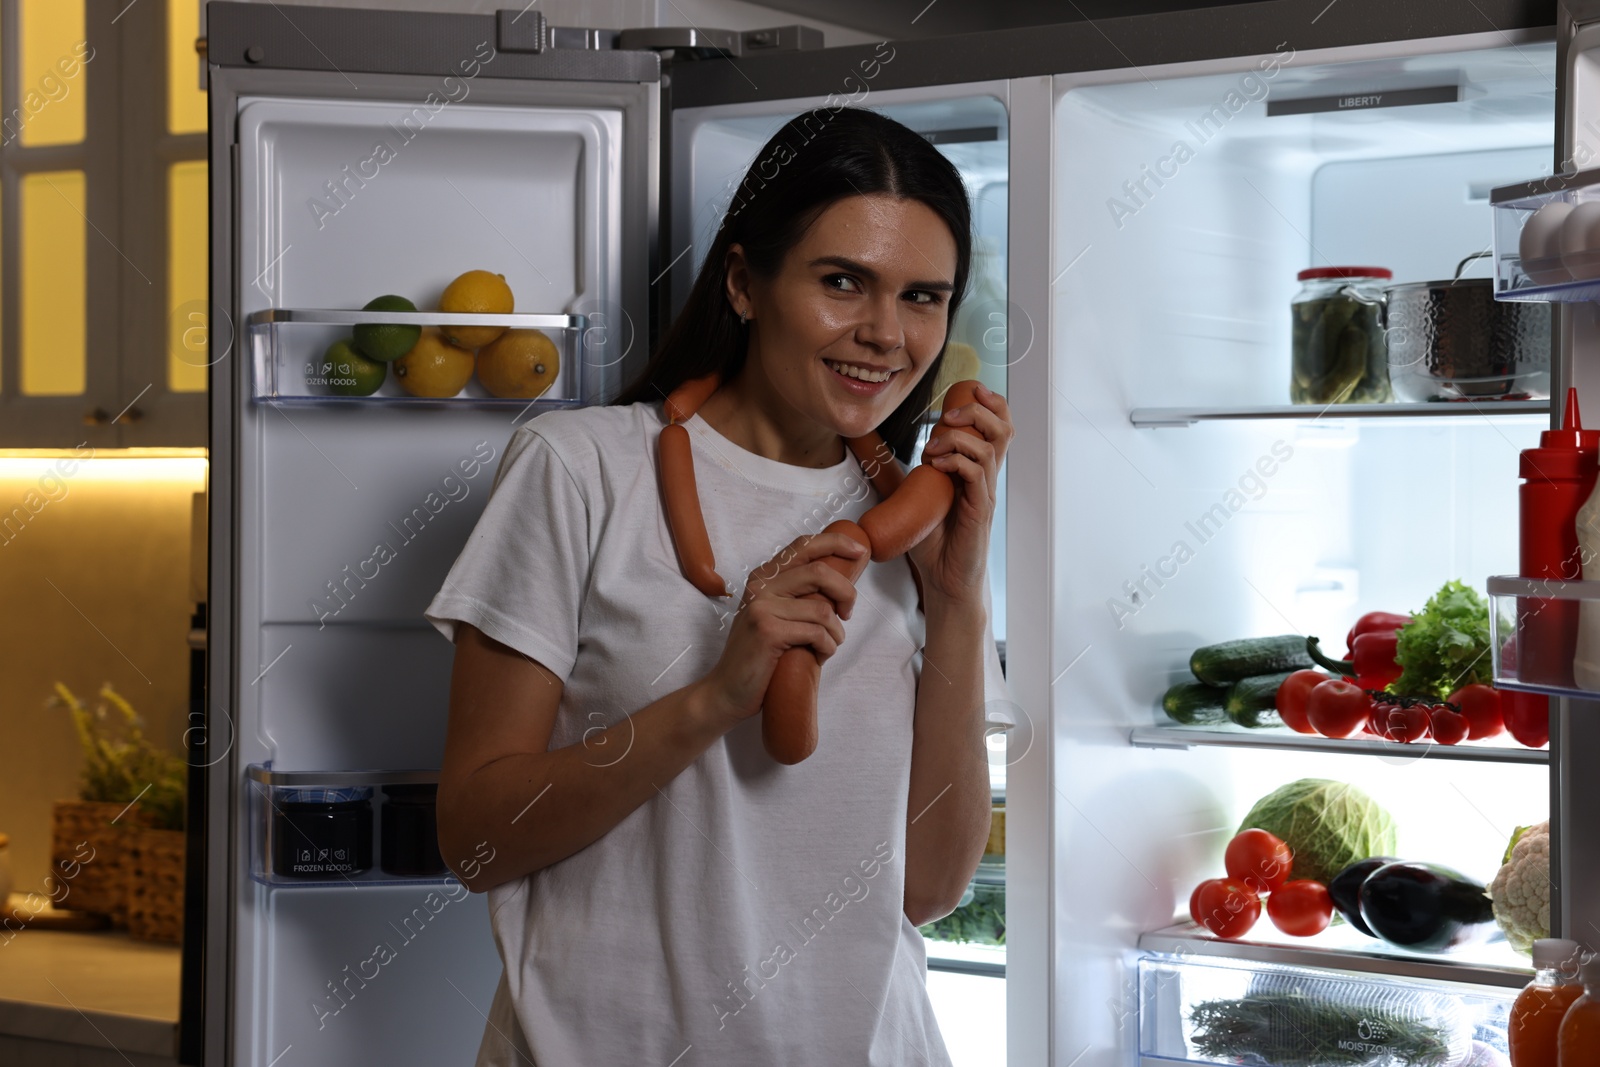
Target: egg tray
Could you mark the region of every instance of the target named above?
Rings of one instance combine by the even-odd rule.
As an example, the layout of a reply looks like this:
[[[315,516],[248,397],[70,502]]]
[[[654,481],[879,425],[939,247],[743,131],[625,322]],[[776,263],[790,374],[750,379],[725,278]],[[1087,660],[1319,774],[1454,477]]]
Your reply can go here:
[[[1489,197],[1493,213],[1493,246],[1496,299],[1518,301],[1585,302],[1600,299],[1600,169],[1550,177],[1493,189]]]

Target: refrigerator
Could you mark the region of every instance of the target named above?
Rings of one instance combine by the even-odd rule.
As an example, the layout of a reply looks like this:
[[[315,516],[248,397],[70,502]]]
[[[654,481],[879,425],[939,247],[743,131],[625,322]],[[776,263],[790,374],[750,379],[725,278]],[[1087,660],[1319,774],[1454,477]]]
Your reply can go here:
[[[484,903],[444,878],[383,871],[384,791],[437,778],[452,650],[421,616],[474,525],[510,434],[549,407],[603,402],[634,376],[681,299],[757,148],[794,113],[849,104],[877,108],[922,132],[960,168],[975,202],[974,284],[951,335],[979,353],[982,380],[1008,397],[1017,431],[1007,461],[989,574],[1016,726],[991,739],[993,791],[1006,806],[1004,863],[983,863],[975,882],[1004,888],[1004,947],[929,943],[930,974],[1005,980],[1003,1005],[972,996],[960,1025],[993,1035],[967,1062],[1097,1067],[1206,1062],[1194,1043],[1194,1005],[1270,985],[1442,1013],[1457,1034],[1503,1048],[1508,1000],[1531,972],[1503,943],[1432,956],[1390,949],[1341,927],[1307,940],[1275,935],[1265,918],[1246,938],[1223,942],[1187,921],[1189,890],[1222,872],[1222,848],[1252,803],[1282,783],[1314,776],[1358,784],[1396,816],[1402,854],[1490,880],[1513,827],[1551,818],[1553,932],[1600,948],[1600,789],[1579,771],[1600,749],[1593,695],[1556,693],[1549,749],[1336,742],[1278,731],[1174,730],[1159,703],[1199,645],[1286,632],[1335,638],[1366,610],[1416,611],[1447,578],[1477,587],[1517,572],[1517,454],[1553,422],[1549,400],[1316,411],[1288,404],[1291,299],[1307,266],[1382,264],[1401,282],[1445,278],[1472,251],[1497,273],[1494,191],[1557,173],[1600,114],[1593,73],[1600,5],[1271,0],[1220,8],[833,48],[797,27],[612,31],[547,25],[532,7],[486,15],[381,12],[216,2],[207,5],[211,188],[211,558],[205,730],[191,732],[206,817],[189,830],[205,876],[188,894],[204,939],[188,946],[185,1063],[471,1063],[500,968]],[[327,351],[378,294],[404,294],[429,309],[448,280],[469,268],[502,272],[516,296],[515,325],[546,330],[562,356],[557,382],[539,403],[497,400],[472,383],[452,399],[327,396]],[[339,803],[372,808],[376,860],[362,875],[306,880],[280,851],[293,790],[338,790]],[[1572,386],[1600,413],[1592,306],[1548,295],[1557,321],[1549,390]]]

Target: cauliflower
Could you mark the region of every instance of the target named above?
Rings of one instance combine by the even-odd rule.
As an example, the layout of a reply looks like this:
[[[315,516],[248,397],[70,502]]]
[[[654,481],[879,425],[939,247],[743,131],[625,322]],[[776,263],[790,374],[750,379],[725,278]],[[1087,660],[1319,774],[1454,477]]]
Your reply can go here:
[[[1533,940],[1550,937],[1550,854],[1549,825],[1548,821],[1533,826],[1516,828],[1501,867],[1488,889],[1496,922],[1506,934],[1511,946],[1524,955],[1531,955]]]

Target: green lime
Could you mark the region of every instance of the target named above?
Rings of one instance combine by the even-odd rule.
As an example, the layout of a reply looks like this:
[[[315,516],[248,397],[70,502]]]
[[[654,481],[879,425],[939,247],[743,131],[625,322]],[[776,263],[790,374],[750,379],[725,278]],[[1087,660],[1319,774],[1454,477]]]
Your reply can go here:
[[[354,327],[352,340],[355,348],[371,360],[391,362],[405,355],[415,344],[420,334],[420,327],[416,325],[384,324],[362,324]],[[363,310],[416,312],[416,306],[406,298],[395,295],[385,295],[372,300],[364,306]]]
[[[329,393],[344,396],[366,396],[378,391],[387,376],[388,364],[367,358],[353,348],[349,341],[341,340],[328,347],[324,357],[324,382]]]

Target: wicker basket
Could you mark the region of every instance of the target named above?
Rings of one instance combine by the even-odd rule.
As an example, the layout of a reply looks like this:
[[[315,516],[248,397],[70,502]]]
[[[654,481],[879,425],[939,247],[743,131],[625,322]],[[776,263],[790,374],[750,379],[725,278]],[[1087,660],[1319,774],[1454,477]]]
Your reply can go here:
[[[183,831],[138,827],[126,834],[123,868],[127,878],[127,924],[129,933],[133,938],[175,944],[180,944],[184,913],[185,835]]]
[[[108,916],[114,926],[126,925],[126,878],[123,872],[125,839],[129,829],[149,825],[149,816],[139,808],[115,802],[57,801],[53,807],[51,861],[52,875],[66,885],[66,894],[55,899],[58,907]],[[52,886],[52,895],[57,896],[59,890]]]

